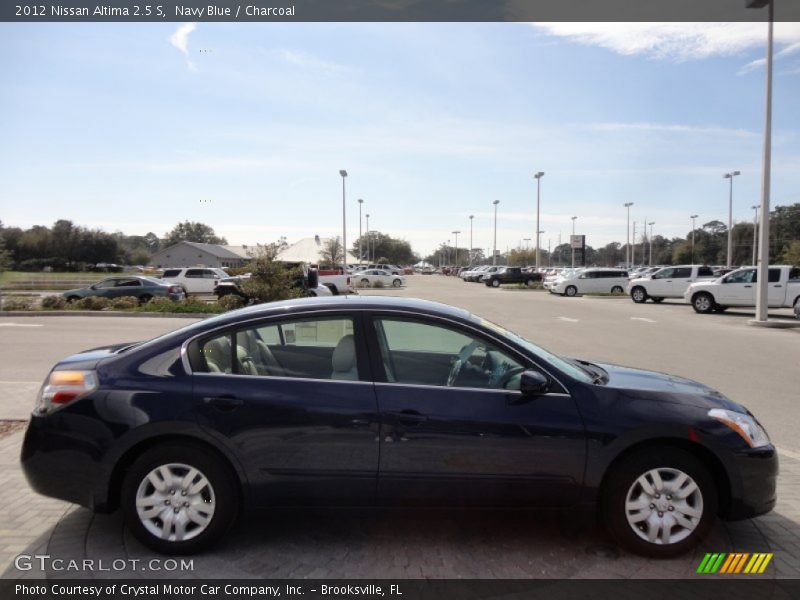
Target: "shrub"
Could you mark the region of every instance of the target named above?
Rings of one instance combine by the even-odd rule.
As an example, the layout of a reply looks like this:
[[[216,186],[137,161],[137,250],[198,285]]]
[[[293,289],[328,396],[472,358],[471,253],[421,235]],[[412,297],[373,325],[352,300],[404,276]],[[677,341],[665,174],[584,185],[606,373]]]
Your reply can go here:
[[[245,306],[246,302],[244,299],[237,295],[233,294],[229,294],[222,297],[218,300],[218,305],[227,311],[228,310],[234,310]]]
[[[139,304],[139,298],[132,296],[125,296],[116,298],[110,300],[109,304],[109,308],[116,310],[126,310],[136,308]]]
[[[257,304],[300,297],[303,292],[302,288],[295,286],[296,282],[303,277],[302,269],[295,267],[288,267],[282,263],[272,260],[269,255],[262,252],[261,256],[254,259],[251,265],[252,269],[250,278],[242,282],[241,287],[242,291]]]
[[[62,296],[58,295],[50,295],[44,297],[41,302],[41,308],[49,310],[62,310],[66,308],[66,300]]]
[[[33,309],[33,300],[29,298],[16,297],[7,297],[2,299],[2,308],[6,311],[11,311],[20,310],[24,311]]]
[[[144,312],[179,313],[217,313],[224,312],[224,309],[216,303],[212,304],[201,302],[192,297],[188,298],[181,302],[174,302],[165,297],[158,297],[153,299],[138,309]]]
[[[87,296],[73,303],[74,307],[78,309],[98,311],[107,308],[109,304],[109,300],[105,297],[93,296]]]

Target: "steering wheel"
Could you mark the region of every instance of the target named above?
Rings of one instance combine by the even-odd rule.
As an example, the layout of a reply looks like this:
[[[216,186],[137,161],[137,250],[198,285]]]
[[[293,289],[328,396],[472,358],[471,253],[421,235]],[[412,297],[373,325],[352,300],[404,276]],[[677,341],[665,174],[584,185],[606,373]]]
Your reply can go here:
[[[464,365],[473,352],[480,346],[480,342],[476,341],[473,341],[462,348],[457,358],[454,362],[447,379],[447,387],[453,387],[459,376]]]
[[[508,363],[503,362],[492,371],[489,381],[488,387],[492,389],[506,389],[506,386],[517,376],[527,369],[524,367],[520,366],[508,368]]]

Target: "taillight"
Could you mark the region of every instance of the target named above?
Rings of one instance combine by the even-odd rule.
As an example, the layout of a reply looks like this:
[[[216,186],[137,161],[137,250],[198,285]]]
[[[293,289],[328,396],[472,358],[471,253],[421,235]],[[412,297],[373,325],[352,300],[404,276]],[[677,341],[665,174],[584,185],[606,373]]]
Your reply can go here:
[[[182,291],[182,290],[183,289],[178,286],[170,286],[168,290],[168,293],[174,294],[179,293]]]
[[[92,371],[53,371],[45,382],[41,389],[37,402],[37,410],[41,413],[47,413],[72,402],[94,391],[98,386],[96,373]]]

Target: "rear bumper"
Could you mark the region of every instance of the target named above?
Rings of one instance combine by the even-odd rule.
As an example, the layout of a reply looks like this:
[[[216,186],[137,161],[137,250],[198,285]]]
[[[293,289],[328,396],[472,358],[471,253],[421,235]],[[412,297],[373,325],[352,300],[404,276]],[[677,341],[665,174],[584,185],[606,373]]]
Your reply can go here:
[[[771,445],[761,448],[753,449],[733,454],[732,464],[728,466],[729,473],[731,477],[731,500],[727,512],[721,516],[727,520],[738,520],[750,518],[769,512],[774,508],[777,500],[777,479],[779,471],[779,462],[776,449]]]
[[[26,479],[33,490],[40,494],[78,504],[100,512],[104,511],[108,488],[108,477],[103,475],[100,458],[100,449],[83,435],[77,431],[49,426],[48,417],[32,415],[24,440],[21,453],[21,466]]]

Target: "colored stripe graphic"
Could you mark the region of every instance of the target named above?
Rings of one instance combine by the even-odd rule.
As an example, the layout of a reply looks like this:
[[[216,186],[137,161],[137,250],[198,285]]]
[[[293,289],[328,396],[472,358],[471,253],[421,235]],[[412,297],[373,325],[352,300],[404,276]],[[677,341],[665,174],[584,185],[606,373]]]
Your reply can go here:
[[[759,574],[764,573],[774,554],[770,553],[706,553],[696,572],[700,574]]]

